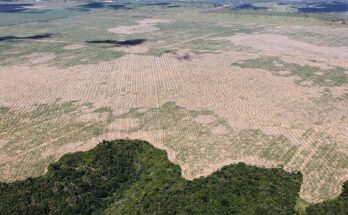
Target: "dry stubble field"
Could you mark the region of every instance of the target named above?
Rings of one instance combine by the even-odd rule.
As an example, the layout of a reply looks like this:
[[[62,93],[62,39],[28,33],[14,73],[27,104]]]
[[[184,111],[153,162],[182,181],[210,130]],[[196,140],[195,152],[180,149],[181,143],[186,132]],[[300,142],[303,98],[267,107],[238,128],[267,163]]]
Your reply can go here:
[[[106,4],[101,7],[71,5],[69,10],[43,3],[42,7],[49,11],[41,15],[15,14],[0,14],[8,20],[0,23],[0,181],[10,181],[43,174],[48,165],[66,153],[93,148],[101,139],[130,138],[141,138],[168,152],[169,159],[181,166],[185,178],[190,179],[208,175],[225,165],[240,162],[263,167],[281,166],[288,171],[302,171],[304,178],[299,197],[314,203],[339,196],[344,181],[348,180],[348,27],[308,17],[296,17],[237,14],[227,11],[219,12],[207,5],[178,4],[180,6],[146,5],[111,6]]]

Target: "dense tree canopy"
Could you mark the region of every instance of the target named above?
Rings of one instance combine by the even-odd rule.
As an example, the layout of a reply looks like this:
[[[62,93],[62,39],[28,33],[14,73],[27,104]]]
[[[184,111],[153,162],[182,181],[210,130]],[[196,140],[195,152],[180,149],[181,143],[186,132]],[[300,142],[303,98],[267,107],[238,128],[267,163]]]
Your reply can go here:
[[[166,153],[153,147],[145,141],[137,140],[117,140],[115,141],[104,141],[90,151],[65,155],[57,162],[51,165],[45,175],[8,184],[0,182],[0,214],[248,214],[294,214],[294,208],[302,180],[301,173],[288,173],[279,168],[275,169],[264,169],[246,165],[242,163],[225,167],[208,177],[196,179],[192,181],[185,180],[181,175],[180,167],[168,161]]]

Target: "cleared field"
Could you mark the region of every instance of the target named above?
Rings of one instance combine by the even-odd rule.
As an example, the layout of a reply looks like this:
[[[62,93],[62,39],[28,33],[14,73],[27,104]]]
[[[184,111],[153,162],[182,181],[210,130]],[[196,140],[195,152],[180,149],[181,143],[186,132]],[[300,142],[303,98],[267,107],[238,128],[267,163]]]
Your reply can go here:
[[[168,152],[169,159],[181,166],[183,177],[190,179],[208,175],[228,164],[241,162],[264,167],[282,166],[286,171],[301,171],[305,177],[299,195],[308,202],[318,202],[338,196],[342,185],[348,178],[348,58],[346,40],[348,33],[346,26],[311,17],[255,15],[226,11],[218,14],[211,5],[180,4],[172,5],[130,5],[101,4],[101,6],[72,5],[64,9],[57,5],[49,7],[52,15],[45,13],[15,22],[13,13],[0,15],[7,18],[8,23],[1,19],[0,38],[0,181],[11,181],[42,174],[47,166],[65,153],[90,149],[101,139],[127,138],[141,138]]]

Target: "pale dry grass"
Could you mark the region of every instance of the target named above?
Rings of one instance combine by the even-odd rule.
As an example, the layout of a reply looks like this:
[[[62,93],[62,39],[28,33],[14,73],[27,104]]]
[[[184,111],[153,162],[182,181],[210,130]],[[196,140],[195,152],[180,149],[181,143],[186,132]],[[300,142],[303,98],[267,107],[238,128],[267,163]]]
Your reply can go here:
[[[156,24],[161,23],[167,23],[171,22],[171,20],[150,18],[152,19],[145,19],[137,21],[138,24],[137,25],[127,26],[121,26],[114,28],[107,29],[109,30],[107,31],[117,34],[122,34],[127,35],[143,33],[156,31],[160,29],[157,26],[156,28]]]
[[[223,135],[227,133],[228,132],[226,127],[222,125],[218,125],[220,126],[217,126],[213,128],[211,129],[213,130],[211,130],[214,135]]]
[[[247,35],[238,35],[227,38],[233,43],[239,45],[251,47],[255,49],[267,52],[267,53],[285,55],[297,55],[315,57],[324,57],[335,58],[348,59],[348,47],[330,47],[320,46],[299,41],[291,39],[287,36],[274,34],[249,34]]]
[[[32,54],[24,57],[27,59],[28,59],[29,63],[34,64],[42,64],[47,63],[47,62],[52,60],[56,57],[55,54],[51,53],[39,54],[41,53],[36,53]]]
[[[83,44],[73,44],[71,45],[65,46],[64,49],[67,50],[75,50],[80,49],[85,47],[85,45]]]
[[[140,45],[136,46],[125,46],[121,47],[113,48],[110,50],[121,51],[132,54],[140,54],[145,53],[149,51],[149,48],[147,46],[143,45]]]
[[[214,116],[210,115],[201,115],[197,116],[194,120],[199,123],[202,124],[206,124],[214,122],[217,119]]]
[[[124,130],[128,130],[134,128],[136,128],[138,125],[139,124],[137,119],[124,119],[120,118],[122,119],[117,119],[113,122],[108,125],[108,127],[111,131]]]

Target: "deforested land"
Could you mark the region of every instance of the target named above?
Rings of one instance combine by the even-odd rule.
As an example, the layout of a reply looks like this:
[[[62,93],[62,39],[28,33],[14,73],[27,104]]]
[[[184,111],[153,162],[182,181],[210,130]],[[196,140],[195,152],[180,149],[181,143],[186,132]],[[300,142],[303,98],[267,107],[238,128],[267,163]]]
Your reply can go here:
[[[246,169],[253,168],[284,171],[291,175],[301,173],[300,187],[298,191],[297,206],[307,207],[307,213],[329,210],[345,203],[345,191],[343,187],[348,178],[348,7],[346,2],[271,2],[267,1],[251,3],[232,2],[128,2],[96,1],[90,2],[0,1],[0,182],[5,183],[24,183],[29,177],[47,178],[52,168],[64,154],[90,150],[103,140],[109,140],[129,138],[146,140],[153,146],[166,152],[169,160],[180,167],[181,180],[205,180],[225,170],[224,166],[246,164]],[[116,200],[104,193],[100,195],[110,200],[98,204],[107,204]],[[292,208],[293,200],[292,196],[288,202]],[[107,206],[95,206],[95,211]]]

